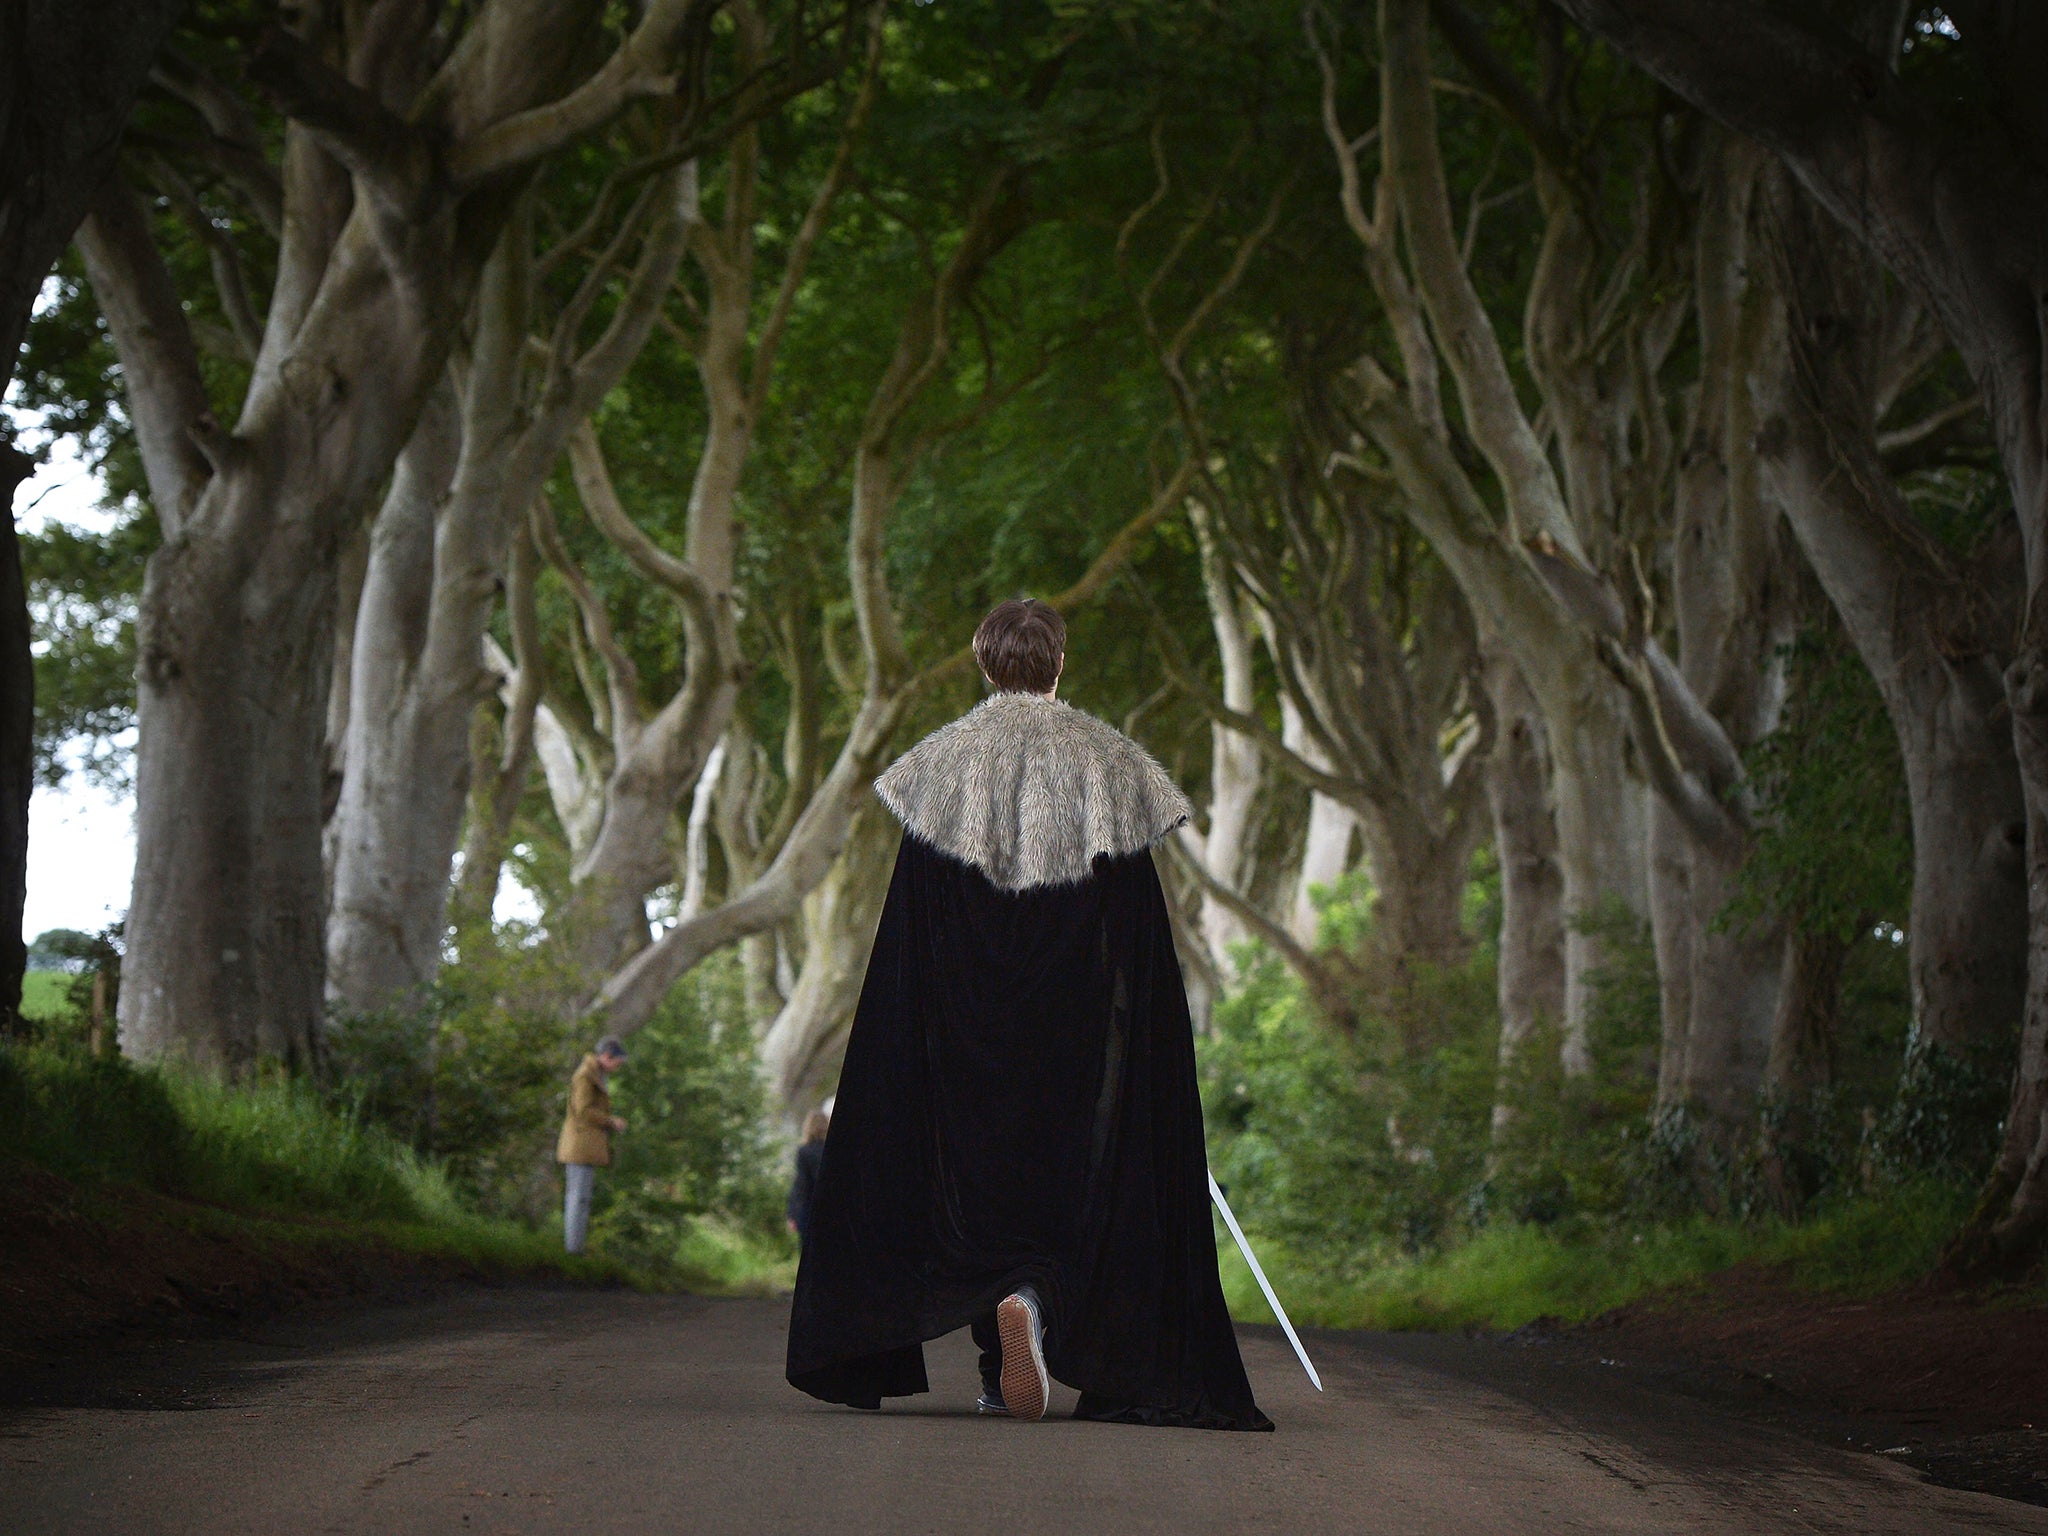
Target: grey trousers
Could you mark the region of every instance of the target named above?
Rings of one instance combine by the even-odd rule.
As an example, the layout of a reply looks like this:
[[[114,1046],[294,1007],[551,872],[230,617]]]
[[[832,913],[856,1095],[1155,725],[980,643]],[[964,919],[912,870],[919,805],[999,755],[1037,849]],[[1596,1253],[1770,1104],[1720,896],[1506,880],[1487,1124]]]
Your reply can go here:
[[[571,1163],[564,1165],[565,1181],[564,1226],[565,1250],[571,1254],[583,1253],[587,1236],[597,1169],[595,1165]]]

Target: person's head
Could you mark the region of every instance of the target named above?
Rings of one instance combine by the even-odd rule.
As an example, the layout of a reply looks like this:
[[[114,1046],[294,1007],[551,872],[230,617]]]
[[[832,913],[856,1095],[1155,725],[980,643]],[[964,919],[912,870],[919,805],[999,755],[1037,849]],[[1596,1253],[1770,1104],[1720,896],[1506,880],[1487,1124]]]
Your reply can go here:
[[[625,1064],[626,1052],[622,1042],[616,1036],[607,1036],[598,1042],[594,1053],[602,1070],[609,1074],[617,1072]]]
[[[830,1116],[822,1109],[811,1111],[803,1124],[803,1141],[807,1143],[823,1141],[829,1131]]]
[[[999,604],[982,620],[973,637],[973,652],[983,673],[997,691],[1053,694],[1064,663],[1065,627],[1063,619],[1050,605],[1035,599],[1012,599]]]

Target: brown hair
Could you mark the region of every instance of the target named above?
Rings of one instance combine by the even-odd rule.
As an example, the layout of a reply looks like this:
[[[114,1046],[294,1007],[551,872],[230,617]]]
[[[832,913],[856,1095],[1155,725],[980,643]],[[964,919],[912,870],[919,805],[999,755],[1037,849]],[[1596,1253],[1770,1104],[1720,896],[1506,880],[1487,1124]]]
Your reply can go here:
[[[829,1118],[823,1110],[814,1110],[807,1117],[803,1126],[803,1142],[808,1143],[822,1141],[826,1138],[829,1127]]]
[[[982,620],[973,637],[973,649],[978,665],[998,691],[1049,693],[1059,678],[1064,654],[1065,624],[1058,612],[1038,599],[1012,599],[999,604]]]

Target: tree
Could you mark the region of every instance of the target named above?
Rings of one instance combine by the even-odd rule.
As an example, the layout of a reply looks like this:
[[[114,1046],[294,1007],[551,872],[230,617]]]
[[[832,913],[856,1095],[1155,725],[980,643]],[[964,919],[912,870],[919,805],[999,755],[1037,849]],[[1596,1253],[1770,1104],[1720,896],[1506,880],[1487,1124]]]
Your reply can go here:
[[[196,63],[166,83],[183,108],[174,130],[244,196],[254,222],[274,225],[275,269],[267,309],[253,313],[235,250],[216,250],[222,305],[249,357],[232,428],[217,421],[178,294],[140,204],[124,185],[103,196],[81,242],[124,366],[131,411],[166,543],[151,560],[139,625],[138,855],[122,1013],[123,1048],[234,1074],[267,1057],[303,1064],[315,1058],[322,997],[324,743],[341,550],[385,481],[439,381],[484,267],[533,168],[647,97],[673,97],[678,134],[725,132],[802,87],[813,69],[801,20],[772,68],[744,79],[715,107],[710,82],[718,7],[707,0],[654,0],[604,54],[607,8],[590,0],[544,6],[489,5],[443,30],[438,6],[391,0],[341,20],[315,15],[265,36],[246,64],[285,113],[282,163],[267,162],[251,108]]]
[[[113,162],[130,110],[163,40],[185,7],[185,0],[25,0],[0,16],[0,359],[0,395],[5,395],[37,296]],[[21,930],[26,878],[28,804],[34,777],[35,675],[22,555],[11,512],[0,532],[0,1035],[17,1029],[25,955]],[[31,466],[12,446],[0,441],[0,489],[10,500]]]
[[[1742,0],[1560,0],[1562,8],[1681,95],[1774,151],[1806,190],[1856,235],[1927,305],[1962,356],[1983,398],[2009,487],[2025,555],[2024,625],[2004,680],[2025,814],[2029,962],[2017,1073],[2003,1150],[1987,1186],[1972,1241],[1984,1252],[2031,1254],[2048,1235],[2048,436],[2048,378],[2040,364],[2039,305],[2048,288],[2048,135],[2036,84],[2048,50],[2048,17],[2038,7],[1967,2],[1931,14],[1874,2],[1845,8],[1846,20]]]

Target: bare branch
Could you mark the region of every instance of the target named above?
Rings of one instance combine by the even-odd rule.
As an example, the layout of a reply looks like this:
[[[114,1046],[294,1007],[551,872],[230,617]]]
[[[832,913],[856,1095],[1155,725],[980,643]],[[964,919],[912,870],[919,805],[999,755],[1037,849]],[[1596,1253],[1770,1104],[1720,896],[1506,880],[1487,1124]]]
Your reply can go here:
[[[206,449],[221,436],[207,396],[196,351],[177,290],[152,237],[142,207],[119,174],[107,177],[76,237],[91,283],[121,359],[128,410],[136,432],[153,503],[167,539],[181,533],[212,472]]]
[[[195,238],[206,248],[216,290],[242,361],[253,363],[262,345],[262,327],[253,309],[239,250],[215,222],[185,179],[168,161],[150,156],[146,163],[151,181],[164,193]]]
[[[827,223],[833,204],[849,177],[853,155],[876,98],[885,32],[886,9],[878,4],[871,14],[869,40],[862,78],[846,117],[832,162],[788,247],[781,282],[756,342],[747,393],[749,416],[756,419],[764,408],[774,362],[811,257]]]
[[[645,575],[709,625],[713,597],[696,571],[686,562],[662,550],[626,513],[616,491],[594,430],[587,419],[579,422],[568,436],[572,472],[585,510],[602,533]]]
[[[459,185],[472,185],[536,161],[606,124],[634,100],[674,94],[708,44],[711,23],[721,6],[714,0],[650,0],[633,32],[587,81],[561,98],[505,118],[453,145],[448,156],[448,172]]]
[[[1355,1034],[1359,1021],[1354,997],[1355,974],[1339,950],[1323,956],[1311,952],[1280,924],[1207,869],[1176,836],[1163,840],[1171,858],[1215,899],[1243,921],[1301,977],[1327,1021],[1347,1034]]]
[[[1192,460],[1184,459],[1173,475],[1142,511],[1125,524],[1090,564],[1086,572],[1068,588],[1045,601],[1057,611],[1066,616],[1090,601],[1129,564],[1139,541],[1182,502],[1196,474]],[[905,689],[911,695],[970,674],[975,664],[971,645],[966,645],[920,672]]]
[[[637,668],[616,637],[602,599],[595,592],[562,541],[551,502],[545,493],[535,498],[531,526],[536,546],[566,584],[582,618],[584,633],[600,657],[606,673],[606,698],[612,717],[610,734],[622,756],[640,729],[643,718]]]
[[[1888,455],[1902,453],[1939,436],[1955,425],[1982,415],[1985,402],[1980,394],[1972,393],[1907,425],[1879,433],[1877,443],[1880,453]]]
[[[418,130],[388,110],[377,98],[331,68],[311,46],[279,27],[268,30],[249,64],[249,77],[271,94],[285,113],[308,129],[333,156],[379,197],[389,211],[403,216],[429,181],[430,167],[426,143]]]

